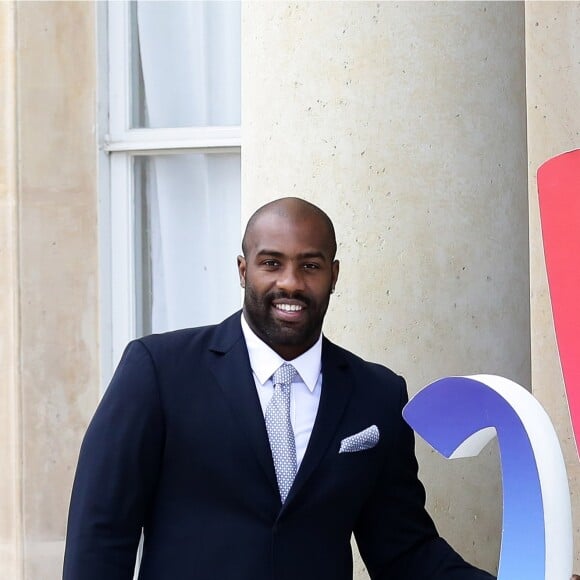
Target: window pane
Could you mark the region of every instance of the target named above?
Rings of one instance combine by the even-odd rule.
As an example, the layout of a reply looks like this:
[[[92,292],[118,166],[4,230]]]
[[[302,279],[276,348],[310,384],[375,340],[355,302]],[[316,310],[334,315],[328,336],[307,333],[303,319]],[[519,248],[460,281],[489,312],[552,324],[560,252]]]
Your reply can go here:
[[[240,19],[241,1],[206,1],[139,1],[131,3],[132,41],[132,126],[153,128],[220,125],[229,126],[240,126],[240,60]]]
[[[219,322],[240,307],[241,298],[235,257],[240,253],[240,154],[192,154],[135,157],[134,163],[136,195],[137,268],[141,286],[138,296],[138,335],[190,326],[196,326]]]

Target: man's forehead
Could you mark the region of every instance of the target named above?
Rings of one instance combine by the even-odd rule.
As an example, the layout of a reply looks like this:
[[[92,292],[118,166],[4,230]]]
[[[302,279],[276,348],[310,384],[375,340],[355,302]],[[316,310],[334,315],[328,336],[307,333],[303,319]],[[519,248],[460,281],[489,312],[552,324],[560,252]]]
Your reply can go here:
[[[329,252],[332,246],[331,235],[325,222],[317,214],[310,212],[290,212],[273,210],[265,212],[256,219],[247,233],[246,240],[249,250],[260,251],[269,250],[282,251],[290,245],[297,246],[302,246],[301,251],[311,253],[320,252]]]

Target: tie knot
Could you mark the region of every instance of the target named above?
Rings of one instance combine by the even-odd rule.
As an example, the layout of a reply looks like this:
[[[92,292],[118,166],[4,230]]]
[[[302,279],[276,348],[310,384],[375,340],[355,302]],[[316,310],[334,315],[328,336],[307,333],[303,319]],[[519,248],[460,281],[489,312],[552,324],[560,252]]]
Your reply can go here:
[[[274,385],[280,384],[283,385],[290,385],[293,379],[297,373],[296,369],[289,363],[284,363],[277,369],[273,375],[273,381]]]

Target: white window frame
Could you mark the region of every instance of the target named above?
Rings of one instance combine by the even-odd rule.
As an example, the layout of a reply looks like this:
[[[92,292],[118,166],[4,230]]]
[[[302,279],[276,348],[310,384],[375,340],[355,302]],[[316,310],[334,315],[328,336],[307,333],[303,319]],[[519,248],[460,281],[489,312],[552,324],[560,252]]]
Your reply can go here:
[[[119,57],[101,62],[100,71],[105,82],[101,83],[100,99],[109,105],[100,111],[100,194],[101,310],[101,383],[104,390],[127,343],[137,336],[137,298],[139,291],[139,274],[136,270],[136,250],[135,199],[133,177],[133,164],[136,155],[156,155],[188,152],[203,153],[241,153],[241,126],[180,127],[176,128],[131,128],[131,43],[130,0],[98,3],[100,27],[99,38],[102,53]]]

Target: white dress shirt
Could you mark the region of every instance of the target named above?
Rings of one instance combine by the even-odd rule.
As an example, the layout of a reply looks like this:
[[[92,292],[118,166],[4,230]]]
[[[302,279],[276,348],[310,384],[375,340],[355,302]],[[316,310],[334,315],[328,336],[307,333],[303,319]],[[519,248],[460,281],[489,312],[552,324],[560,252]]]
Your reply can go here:
[[[295,437],[298,468],[303,459],[312,431],[319,405],[322,385],[321,361],[322,335],[310,349],[298,357],[290,361],[286,361],[259,338],[252,330],[242,314],[241,321],[242,329],[249,355],[250,362],[257,391],[264,416],[273,393],[272,374],[285,362],[292,364],[298,373],[292,384],[290,409],[291,421]]]

